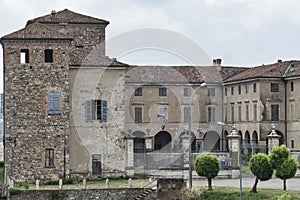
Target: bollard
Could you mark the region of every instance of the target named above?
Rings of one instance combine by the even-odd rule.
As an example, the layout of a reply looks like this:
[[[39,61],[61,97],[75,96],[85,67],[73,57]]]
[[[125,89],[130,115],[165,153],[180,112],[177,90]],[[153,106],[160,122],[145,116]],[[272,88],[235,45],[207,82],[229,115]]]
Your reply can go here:
[[[149,188],[153,187],[152,186],[152,178],[150,176],[149,181]]]
[[[59,179],[59,189],[62,190],[63,188],[63,180],[61,179]]]
[[[108,177],[106,180],[106,188],[110,188],[109,181]]]
[[[9,186],[10,188],[14,188],[14,180],[12,179],[10,179]]]
[[[84,177],[83,182],[83,189],[87,189],[86,179]]]
[[[36,190],[39,190],[40,180],[36,180]]]
[[[132,179],[130,177],[128,180],[128,188],[132,188]]]

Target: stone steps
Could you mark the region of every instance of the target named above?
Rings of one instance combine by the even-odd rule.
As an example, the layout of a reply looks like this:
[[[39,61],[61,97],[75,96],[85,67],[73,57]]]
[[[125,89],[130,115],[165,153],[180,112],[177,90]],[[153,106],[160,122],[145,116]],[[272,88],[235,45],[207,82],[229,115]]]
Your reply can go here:
[[[157,190],[148,188],[146,189],[145,190],[142,194],[135,198],[133,199],[136,200],[144,200],[150,195],[154,192],[157,192],[155,191]]]

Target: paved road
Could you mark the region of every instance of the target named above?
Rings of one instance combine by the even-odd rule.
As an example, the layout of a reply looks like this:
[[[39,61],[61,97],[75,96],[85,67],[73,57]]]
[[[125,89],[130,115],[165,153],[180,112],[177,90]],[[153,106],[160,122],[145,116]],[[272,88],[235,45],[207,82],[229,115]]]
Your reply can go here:
[[[257,189],[258,188],[267,188],[282,189],[283,187],[283,181],[280,179],[274,178],[268,181],[262,181],[264,182],[259,181]],[[235,187],[239,188],[240,184],[240,179],[213,179],[212,184],[214,186],[222,186]],[[287,182],[287,190],[299,190],[300,192],[300,178],[294,178],[292,179],[288,179]],[[252,188],[253,185],[255,180],[254,178],[242,178],[242,187],[245,188]],[[193,182],[193,186],[207,186],[207,180],[205,179],[194,179]]]

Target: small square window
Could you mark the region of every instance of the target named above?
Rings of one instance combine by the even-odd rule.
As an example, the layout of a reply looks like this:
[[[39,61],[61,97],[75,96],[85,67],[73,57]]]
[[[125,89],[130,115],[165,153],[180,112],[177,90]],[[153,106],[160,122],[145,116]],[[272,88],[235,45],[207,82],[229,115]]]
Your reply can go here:
[[[159,88],[159,96],[167,96],[167,88]]]
[[[45,49],[45,63],[52,63],[53,61],[53,50],[51,49]]]
[[[27,49],[21,49],[20,52],[20,63],[22,64],[29,63],[29,50]]]
[[[208,88],[208,96],[215,96],[215,88]]]
[[[191,95],[191,88],[184,88],[184,96],[190,97]]]
[[[142,87],[139,87],[135,89],[135,96],[142,96],[142,90],[143,92]]]
[[[279,92],[279,84],[277,83],[271,83],[271,92]]]

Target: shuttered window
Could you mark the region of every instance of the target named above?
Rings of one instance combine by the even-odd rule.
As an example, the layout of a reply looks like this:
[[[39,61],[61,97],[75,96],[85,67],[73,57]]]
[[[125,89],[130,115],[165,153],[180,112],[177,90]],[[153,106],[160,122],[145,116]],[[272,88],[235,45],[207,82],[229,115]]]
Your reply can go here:
[[[90,121],[97,120],[104,122],[107,122],[107,101],[105,100],[89,100],[87,101],[86,102],[86,121]]]
[[[60,93],[58,92],[49,92],[48,95],[48,114],[51,115],[60,114]]]

